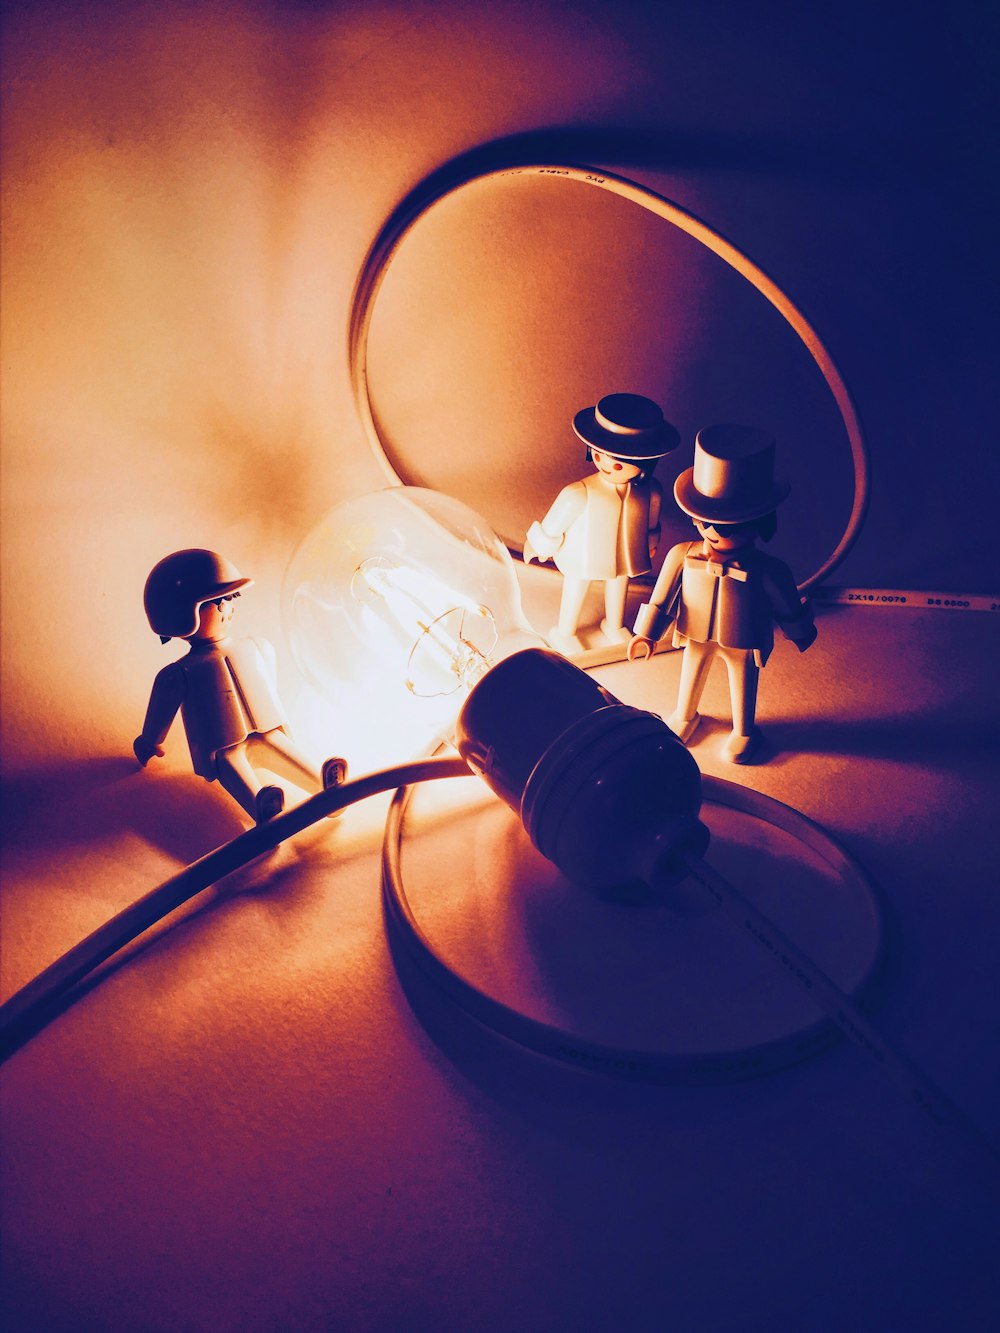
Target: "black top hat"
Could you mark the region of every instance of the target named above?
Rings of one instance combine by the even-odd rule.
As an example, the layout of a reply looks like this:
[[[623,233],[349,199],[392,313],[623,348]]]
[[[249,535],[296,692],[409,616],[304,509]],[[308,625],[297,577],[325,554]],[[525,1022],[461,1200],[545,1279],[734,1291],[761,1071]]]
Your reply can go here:
[[[664,418],[661,408],[651,399],[631,393],[614,393],[601,398],[596,406],[583,409],[576,414],[573,423],[574,431],[588,446],[622,460],[640,463],[661,458],[676,448],[680,440],[679,432]]]
[[[753,427],[726,424],[703,428],[696,437],[693,467],[681,473],[674,485],[675,499],[680,508],[697,520],[708,523],[735,523],[748,522],[772,512],[789,495],[789,483],[774,480],[775,440],[769,433]]]

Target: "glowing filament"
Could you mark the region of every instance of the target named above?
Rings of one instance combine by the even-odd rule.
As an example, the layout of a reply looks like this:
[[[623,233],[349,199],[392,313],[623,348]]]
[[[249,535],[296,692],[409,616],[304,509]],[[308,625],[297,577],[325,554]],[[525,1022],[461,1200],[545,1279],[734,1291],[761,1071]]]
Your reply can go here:
[[[351,585],[353,596],[393,629],[408,650],[405,684],[410,693],[423,697],[432,697],[470,688],[492,665],[491,655],[498,640],[494,614],[426,572],[393,562],[382,555],[365,560],[356,570]]]

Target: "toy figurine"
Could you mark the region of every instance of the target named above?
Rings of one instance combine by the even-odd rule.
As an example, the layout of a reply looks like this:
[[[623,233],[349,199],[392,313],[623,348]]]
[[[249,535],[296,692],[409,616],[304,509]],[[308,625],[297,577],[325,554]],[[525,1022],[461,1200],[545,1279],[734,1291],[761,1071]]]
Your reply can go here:
[[[701,430],[696,438],[694,464],[677,478],[674,490],[676,502],[693,520],[702,540],[675,545],[666,556],[649,602],[640,607],[628,653],[629,660],[649,652],[673,619],[673,645],[684,649],[677,705],[667,724],[686,743],[693,737],[700,720],[697,709],[712,660],[717,654],[725,663],[729,677],[733,730],[725,745],[725,756],[738,765],[752,762],[762,737],[754,722],[759,672],[773,649],[774,624],[803,652],[815,640],[816,630],[807,604],[800,596],[789,568],[781,561],[756,549],[756,539],[770,540],[777,528],[776,507],[787,497],[789,485],[774,480],[775,440],[764,431],[737,425],[720,425]]]
[[[343,758],[326,759],[320,772],[289,738],[281,705],[276,693],[274,648],[264,639],[230,639],[229,625],[242,590],[252,585],[228,560],[210,550],[190,549],[169,554],[154,567],[145,584],[144,607],[151,627],[164,644],[174,637],[189,641],[189,653],[162,669],[155,678],[142,731],[134,742],[134,752],[141,766],[164,753],[162,745],[177,712],[181,711],[195,772],[210,782],[217,780],[258,824],[279,814],[285,805],[283,788],[262,782],[255,769],[257,763],[310,790],[340,785],[348,770]]]
[[[562,489],[543,520],[532,522],[524,546],[524,561],[553,559],[563,578],[559,623],[548,635],[555,646],[565,652],[580,651],[583,646],[576,633],[584,600],[591,580],[605,583],[605,616],[600,627],[610,642],[623,643],[630,639],[623,621],[629,577],[649,572],[658,539],[662,489],[651,476],[658,460],[676,448],[680,436],[654,401],[636,394],[614,393],[576,414],[572,429],[587,446],[587,454],[597,472]]]

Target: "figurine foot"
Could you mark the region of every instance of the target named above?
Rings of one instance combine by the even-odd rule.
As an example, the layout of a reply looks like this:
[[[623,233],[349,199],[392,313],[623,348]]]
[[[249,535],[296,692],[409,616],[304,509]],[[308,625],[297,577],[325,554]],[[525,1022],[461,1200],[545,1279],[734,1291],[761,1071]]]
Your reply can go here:
[[[685,745],[691,740],[698,728],[701,721],[701,715],[696,712],[691,718],[684,718],[674,711],[666,720],[668,727]]]
[[[567,656],[585,651],[584,645],[577,635],[564,633],[557,626],[550,629],[546,636],[552,647]]]
[[[256,812],[256,823],[261,824],[273,818],[282,812],[284,805],[284,792],[282,788],[276,785],[268,785],[261,788],[256,794],[255,802]]]
[[[727,759],[736,764],[748,764],[753,763],[762,738],[759,730],[755,727],[749,735],[741,735],[735,732],[731,733],[725,744],[723,752]]]
[[[606,619],[602,619],[600,628],[606,639],[611,643],[622,644],[630,641],[631,636],[627,630],[621,625],[615,625]]]
[[[348,770],[347,761],[340,757],[332,757],[324,760],[321,771],[324,790],[342,785],[346,779]],[[336,810],[330,812],[326,817],[335,819],[342,811]]]

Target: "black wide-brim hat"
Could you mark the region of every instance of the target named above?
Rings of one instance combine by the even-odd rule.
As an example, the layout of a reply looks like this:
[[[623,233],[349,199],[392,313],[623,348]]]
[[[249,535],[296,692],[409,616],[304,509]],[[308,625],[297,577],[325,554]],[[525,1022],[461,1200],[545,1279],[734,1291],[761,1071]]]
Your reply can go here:
[[[620,460],[641,463],[659,459],[674,450],[680,442],[680,434],[664,417],[659,405],[647,397],[629,393],[614,393],[601,398],[596,406],[586,408],[577,413],[573,421],[573,430],[587,445]]]

